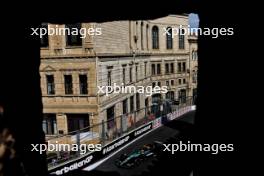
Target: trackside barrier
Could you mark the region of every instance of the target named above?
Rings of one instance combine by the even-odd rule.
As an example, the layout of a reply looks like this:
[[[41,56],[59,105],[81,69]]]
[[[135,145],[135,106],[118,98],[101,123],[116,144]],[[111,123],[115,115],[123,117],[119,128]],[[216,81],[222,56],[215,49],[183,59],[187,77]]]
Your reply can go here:
[[[152,129],[152,122],[149,122],[149,123],[140,127],[135,130],[132,131],[126,135],[114,141],[103,147],[101,151],[97,151],[84,155],[77,159],[69,162],[57,167],[50,170],[49,171],[51,175],[60,175],[65,174],[76,169],[82,169],[106,157],[113,152],[130,142],[143,135]]]
[[[74,158],[69,159],[69,160],[49,168],[49,173],[53,175],[61,175],[72,171],[76,169],[82,169],[87,167],[105,158],[112,153],[141,136],[157,128],[170,121],[178,118],[182,115],[190,111],[195,109],[191,102],[182,106],[177,108],[176,111],[163,113],[159,112],[159,117],[157,114],[144,116],[135,123],[131,125],[134,127],[129,130],[129,125],[125,134],[116,136],[112,141],[108,142],[104,145],[100,151],[96,151],[84,154]],[[84,136],[89,136],[91,132],[86,130],[79,138],[84,141],[87,137]],[[92,138],[98,138],[98,135],[96,133],[92,133]],[[140,114],[147,114],[150,108],[145,109],[145,113]],[[69,138],[67,134],[67,136],[63,136],[63,138]],[[76,137],[72,137],[71,141],[76,142],[72,140]],[[109,122],[104,123],[107,125]],[[129,117],[129,115],[126,116]],[[91,128],[93,127],[88,127]]]
[[[154,130],[162,126],[170,121],[172,121],[167,117],[171,117],[169,116],[175,114],[178,114],[174,112],[169,114],[168,114],[165,116],[156,118],[156,119],[151,122],[152,124],[152,129],[149,131],[148,131],[142,135],[140,136],[142,137],[147,134],[152,132]],[[83,170],[84,170],[88,171],[93,169],[100,165],[101,164],[106,160],[110,158],[112,156],[107,156],[109,157],[104,158],[101,160],[84,168]],[[192,106],[190,106],[183,109],[185,110],[182,110],[182,115],[194,110],[196,109]],[[120,150],[123,150],[121,149],[127,146],[125,145],[129,145],[129,143],[124,145],[123,145]],[[130,143],[135,142],[133,141],[139,138],[134,138]],[[115,150],[113,153],[112,155],[116,154],[114,152],[117,152],[119,151],[117,150],[118,151]],[[176,118],[180,118],[180,116],[177,117],[172,120],[175,120]]]
[[[184,114],[191,111],[192,110],[192,106],[188,106],[184,107],[180,109],[178,110],[180,111],[175,111],[166,115],[167,119],[170,121],[178,118]]]

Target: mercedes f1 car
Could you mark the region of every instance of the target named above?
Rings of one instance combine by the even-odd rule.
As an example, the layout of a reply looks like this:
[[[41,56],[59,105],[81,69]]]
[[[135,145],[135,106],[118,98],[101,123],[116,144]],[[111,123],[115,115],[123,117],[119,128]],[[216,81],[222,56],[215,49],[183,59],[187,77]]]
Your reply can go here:
[[[123,168],[132,168],[137,166],[142,162],[147,159],[151,157],[156,157],[159,153],[160,152],[162,147],[162,143],[158,141],[153,142],[155,143],[150,144],[146,144],[142,147],[136,150],[135,150],[128,154],[122,154],[115,162],[116,166]]]

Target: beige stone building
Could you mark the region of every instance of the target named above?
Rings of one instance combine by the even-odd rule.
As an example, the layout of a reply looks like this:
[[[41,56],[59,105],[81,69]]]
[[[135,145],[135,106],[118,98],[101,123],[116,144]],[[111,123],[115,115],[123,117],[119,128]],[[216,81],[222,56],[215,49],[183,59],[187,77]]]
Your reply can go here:
[[[198,67],[198,53],[197,36],[195,35],[190,35],[189,38],[190,51],[189,68],[190,72],[189,77],[189,83],[190,81],[189,87],[190,89],[189,96],[195,97],[194,98],[196,101],[197,93],[197,89]]]
[[[192,96],[196,92],[197,78],[197,36],[180,35],[174,36],[166,34],[169,28],[182,26],[187,28],[188,22],[188,16],[182,15],[170,15],[158,19],[138,21],[118,21],[99,23],[86,23],[62,25],[50,24],[43,24],[43,28],[68,28],[101,29],[100,35],[88,35],[84,38],[72,35],[45,35],[41,40],[41,59],[40,72],[44,119],[43,124],[43,128],[47,135],[67,134],[67,133],[123,115],[149,106],[161,99],[165,99],[178,100],[183,103],[188,96]],[[168,86],[168,93],[164,94],[157,94],[147,97],[144,93],[140,94],[132,93],[112,93],[108,96],[104,93],[98,93],[98,86],[113,86],[114,82],[118,85],[124,84],[126,86]],[[94,129],[100,136],[102,131],[99,127]],[[141,119],[142,114],[137,114]]]

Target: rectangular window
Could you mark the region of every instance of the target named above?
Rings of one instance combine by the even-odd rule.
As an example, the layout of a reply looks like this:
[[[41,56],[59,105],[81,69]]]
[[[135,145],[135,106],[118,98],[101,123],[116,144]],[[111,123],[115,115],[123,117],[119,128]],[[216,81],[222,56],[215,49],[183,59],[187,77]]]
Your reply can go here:
[[[174,73],[174,63],[169,64],[171,65],[171,73]]]
[[[147,50],[149,50],[148,41],[148,34],[149,28],[147,24],[146,29],[146,42]]]
[[[50,95],[54,95],[55,93],[55,89],[54,76],[52,75],[46,75],[47,87],[47,94]]]
[[[41,47],[48,47],[49,43],[49,39],[48,34],[47,32],[46,34],[41,37],[43,38],[40,38],[40,41]],[[48,24],[46,23],[42,23],[41,26],[41,28],[45,28],[48,32]]]
[[[80,90],[80,94],[88,94],[88,90],[87,79],[87,75],[79,75],[79,82]]]
[[[64,31],[70,31],[69,32],[69,33],[67,32],[66,35],[66,45],[69,46],[82,46],[82,40],[80,32],[79,32],[81,28],[81,23],[76,23],[78,24],[66,24],[65,26],[66,30]]]
[[[179,49],[184,49],[185,47],[185,40],[184,42],[185,38],[184,40],[185,36],[182,34],[180,34],[184,32],[180,31],[179,38]],[[183,30],[183,29],[182,28],[182,30]]]
[[[152,29],[152,48],[155,49],[159,49],[159,30],[157,26],[154,26]]]
[[[169,81],[166,81],[166,86],[169,86]]]
[[[183,90],[180,90],[178,94],[179,94],[179,99],[181,103],[186,103],[186,90],[182,89]]]
[[[179,84],[180,86],[181,84],[181,79],[178,80]]]
[[[197,83],[197,72],[196,74],[195,70],[193,70],[192,81],[193,83]]]
[[[168,74],[169,72],[169,64],[167,62],[165,65],[165,73]]]
[[[145,78],[147,75],[147,63],[146,62],[144,66]]]
[[[69,133],[72,132],[82,129],[87,128],[86,130],[88,131],[90,130],[86,127],[89,127],[89,115],[87,114],[66,114],[68,123],[68,131]]]
[[[107,128],[110,129],[114,127],[115,127],[115,106],[113,106],[107,109]]]
[[[65,89],[65,94],[73,94],[72,78],[72,75],[64,75],[64,79]]]
[[[181,63],[178,63],[178,73],[181,73],[182,71],[181,67]]]
[[[143,41],[143,22],[141,22],[141,50],[144,50]]]
[[[123,83],[125,86],[126,82],[125,78],[126,76],[126,70],[124,66],[123,69],[123,73],[122,71],[123,76],[122,74],[123,78]]]
[[[132,76],[132,67],[130,67],[129,70],[129,74],[130,82],[132,82],[133,81]]]
[[[182,71],[185,72],[186,72],[186,62],[183,62],[182,65]]]
[[[145,107],[148,107],[149,105],[149,101],[147,97],[145,100]]]
[[[134,110],[134,96],[131,96],[130,99],[130,112],[133,112]]]
[[[126,99],[124,100],[123,101],[123,114],[127,114],[128,113],[127,106],[127,99]]]
[[[138,81],[138,66],[136,66],[135,69],[136,81]]]
[[[174,86],[174,80],[171,80],[171,85]]]
[[[112,84],[111,71],[108,71],[107,74],[107,86],[109,86],[113,85]],[[108,87],[109,92],[110,90],[112,88]]]
[[[42,127],[44,132],[46,133],[44,134],[50,135],[57,134],[57,127],[56,114],[44,114],[43,117]]]
[[[136,109],[139,110],[140,108],[140,96],[138,92],[136,95]]]
[[[153,88],[157,85],[156,84],[154,81],[152,84],[152,88]]]
[[[172,49],[173,43],[172,29],[170,26],[168,29],[167,27],[168,33],[166,35],[166,43],[167,49]]]
[[[192,83],[196,83],[196,78],[194,74],[192,78]]]
[[[161,64],[157,64],[157,73],[158,75],[161,74]]]
[[[151,66],[152,70],[152,75],[155,75],[156,74],[155,65],[156,64],[152,64]]]
[[[166,99],[174,100],[174,92],[172,91],[168,92],[166,95]]]

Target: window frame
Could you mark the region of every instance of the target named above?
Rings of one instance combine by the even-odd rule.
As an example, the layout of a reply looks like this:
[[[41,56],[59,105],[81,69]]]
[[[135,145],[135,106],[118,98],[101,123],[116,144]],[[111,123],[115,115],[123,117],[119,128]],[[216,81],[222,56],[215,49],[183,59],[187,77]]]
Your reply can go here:
[[[72,95],[73,93],[73,85],[72,80],[73,82],[72,75],[66,74],[64,76],[64,83],[65,95]],[[68,80],[66,83],[67,78],[66,80],[67,77],[70,79],[68,83]]]
[[[152,49],[159,49],[159,30],[158,25],[157,27],[156,25],[152,27]]]
[[[175,71],[174,67],[174,63],[170,63],[171,71],[170,69],[171,73],[174,73],[174,69]]]
[[[47,32],[46,34],[41,37],[43,38],[40,38],[40,47],[43,48],[48,48],[49,46],[49,37]],[[41,26],[41,28],[46,28],[47,31],[49,27],[48,23],[42,23]]]
[[[79,90],[80,88],[79,92],[80,90],[80,95],[87,95],[88,93],[88,76],[85,74],[79,74]],[[83,82],[81,80],[81,77],[83,77],[87,80]],[[82,87],[83,85],[81,84],[84,84],[84,88]]]
[[[123,76],[122,79],[124,80],[122,80],[125,87],[126,83],[126,67],[124,65],[122,68],[122,72]]]
[[[169,74],[170,73],[169,64],[170,63],[165,63],[165,74]]]
[[[68,28],[69,29],[69,33],[67,34],[65,34],[66,47],[80,47],[83,45],[83,41],[82,39],[84,38],[80,38],[83,36],[80,33],[80,29],[82,28],[82,24],[80,23],[76,23],[74,24],[65,24],[65,28]],[[73,28],[79,29],[78,30],[78,35],[72,35],[72,32]],[[74,41],[75,40],[77,41]]]
[[[138,93],[136,93],[136,110],[140,110],[140,94]]]
[[[55,85],[54,75],[48,74],[50,75],[46,75],[46,81],[47,91],[47,95],[55,95],[56,94]],[[50,84],[48,78],[48,77],[52,78],[52,82]],[[51,85],[51,90],[52,90],[50,93],[49,88]]]
[[[159,63],[157,63],[157,75],[161,75],[161,64]]]
[[[166,31],[168,31],[168,33],[166,33],[166,49],[168,50],[172,50],[173,48],[173,41],[172,32],[172,28],[171,27],[167,27]]]
[[[182,34],[183,29],[180,29],[179,38],[178,37],[179,41],[179,49],[181,50],[185,49],[185,36],[186,35]]]
[[[144,43],[143,38],[144,40],[143,36],[144,38],[143,32],[144,24],[142,20],[141,25],[141,50],[144,50]]]
[[[52,114],[48,113],[49,114],[43,114],[42,129],[46,135],[54,135],[58,134],[58,126],[56,116],[56,114]],[[44,127],[45,125],[45,129]],[[49,126],[50,125],[52,126]]]
[[[130,100],[130,112],[134,112],[135,111],[134,102],[134,95],[129,98]]]

